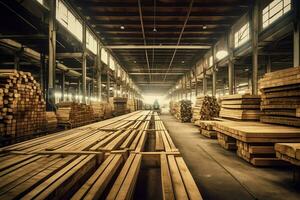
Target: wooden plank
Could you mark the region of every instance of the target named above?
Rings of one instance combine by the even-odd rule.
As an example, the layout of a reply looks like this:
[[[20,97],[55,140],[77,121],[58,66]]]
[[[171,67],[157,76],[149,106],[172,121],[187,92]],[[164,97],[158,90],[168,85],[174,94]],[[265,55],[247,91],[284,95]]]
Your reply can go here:
[[[168,161],[170,169],[172,180],[173,185],[176,199],[184,200],[188,200],[189,199],[188,196],[187,192],[186,192],[184,184],[179,170],[177,164],[173,155],[169,155],[168,157]]]
[[[185,163],[182,157],[177,157],[175,158],[182,178],[187,192],[190,200],[201,200],[202,198],[202,197],[194,180]]]
[[[163,199],[166,200],[171,200],[175,199],[174,194],[172,183],[172,181],[168,164],[167,156],[163,154],[161,156],[160,154],[161,172],[162,189],[163,195]]]

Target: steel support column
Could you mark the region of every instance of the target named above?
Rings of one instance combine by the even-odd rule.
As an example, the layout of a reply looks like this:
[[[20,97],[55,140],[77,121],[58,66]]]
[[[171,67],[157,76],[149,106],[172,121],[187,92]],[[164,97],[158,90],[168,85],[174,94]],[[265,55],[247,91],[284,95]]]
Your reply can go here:
[[[267,56],[267,60],[266,71],[267,73],[271,72],[272,68],[272,65],[271,56]]]
[[[215,52],[216,54],[215,49],[213,45],[212,50],[213,65],[212,80],[212,96],[216,96],[216,76],[217,70],[216,72],[217,68],[216,63],[215,54]]]
[[[228,36],[227,39],[228,55],[229,53],[228,60],[228,93],[231,95],[235,93],[234,86],[235,79],[234,74],[234,61],[233,48],[234,44],[233,35],[232,31],[230,31]]]
[[[259,9],[257,0],[255,0],[252,5],[250,13],[250,28],[251,36],[252,56],[252,94],[255,95],[258,93],[258,37],[259,17]]]
[[[48,29],[49,33],[48,41],[49,45],[48,66],[48,78],[47,82],[48,87],[47,98],[47,110],[52,111],[55,109],[55,80],[56,60],[56,1],[52,0],[54,1],[49,1],[49,25]]]
[[[62,97],[61,95],[61,101],[64,101],[65,91],[65,73],[66,72],[62,71],[61,80],[61,93]]]
[[[101,47],[99,42],[98,44],[97,60],[97,86],[98,90],[97,92],[98,100],[101,101],[102,101],[102,81],[101,76],[102,70],[101,72],[102,68],[101,55]]]
[[[87,24],[83,23],[83,32],[82,49],[83,53],[82,60],[82,92],[83,100],[82,102],[86,104],[87,103],[86,99],[87,95],[87,91],[86,78],[87,73],[86,70],[87,61],[86,48],[86,25]]]
[[[195,97],[199,96],[198,95],[198,89],[197,76],[197,65],[195,65],[194,70],[195,84]]]
[[[228,90],[230,91],[228,91],[230,95],[234,94],[234,66],[233,62],[229,60],[228,63]]]
[[[207,82],[206,71],[204,68],[203,75],[203,95],[206,95],[207,93]]]
[[[109,73],[110,59],[110,54],[108,54],[107,59],[108,59],[107,64],[108,62],[107,67],[108,65],[107,70],[107,75],[106,73],[107,77],[107,102],[109,102],[110,94],[110,77]]]
[[[300,19],[298,19],[298,21],[294,23],[294,67],[296,67],[300,66],[300,23]]]

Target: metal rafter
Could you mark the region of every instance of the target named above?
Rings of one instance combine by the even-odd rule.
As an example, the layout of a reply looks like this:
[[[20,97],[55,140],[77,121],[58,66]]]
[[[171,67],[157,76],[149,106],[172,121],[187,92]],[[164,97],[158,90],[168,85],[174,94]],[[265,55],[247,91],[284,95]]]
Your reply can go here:
[[[189,9],[187,14],[186,17],[185,21],[180,34],[178,39],[176,47],[177,46],[179,46],[184,30],[187,23],[192,10],[193,5],[194,1],[195,0],[191,0],[190,4],[189,5]],[[175,48],[175,49],[170,62],[168,68],[167,72],[166,72],[163,80],[164,82],[168,73],[171,68],[173,61],[177,51],[177,48]]]
[[[145,47],[147,45],[146,40],[144,28],[143,22],[143,18],[142,13],[141,4],[140,0],[138,0],[139,14],[141,25],[143,37]],[[149,82],[151,82],[151,73],[150,66],[149,62],[147,49],[145,49],[145,53],[147,64],[149,75]]]

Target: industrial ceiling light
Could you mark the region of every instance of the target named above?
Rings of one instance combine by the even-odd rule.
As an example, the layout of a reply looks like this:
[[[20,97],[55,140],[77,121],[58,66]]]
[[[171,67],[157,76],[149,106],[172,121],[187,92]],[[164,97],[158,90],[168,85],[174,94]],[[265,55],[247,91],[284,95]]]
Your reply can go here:
[[[201,28],[206,29],[207,29],[207,26],[205,25]]]
[[[154,26],[153,31],[153,32],[157,32],[157,30]]]
[[[137,61],[134,61],[134,63],[137,63]]]
[[[183,64],[186,62],[184,60],[180,62]]]
[[[219,61],[220,60],[227,56],[228,54],[229,53],[225,50],[221,50],[216,53],[216,57]]]
[[[121,27],[120,25],[120,29],[123,30],[126,28],[122,25]]]

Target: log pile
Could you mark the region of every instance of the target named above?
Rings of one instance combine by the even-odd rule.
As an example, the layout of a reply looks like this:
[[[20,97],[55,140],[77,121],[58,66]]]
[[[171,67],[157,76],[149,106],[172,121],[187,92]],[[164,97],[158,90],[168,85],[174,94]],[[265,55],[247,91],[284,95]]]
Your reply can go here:
[[[259,82],[259,88],[262,94],[261,96],[262,100],[261,104],[261,108],[264,113],[264,115],[260,118],[261,122],[278,124],[294,126],[300,126],[300,67],[293,67],[295,68],[290,68],[273,72],[267,73],[264,76]]]
[[[31,74],[32,73],[26,72],[13,70],[9,70],[1,69],[0,72],[0,136],[5,136],[13,138],[27,135],[31,135],[40,131],[45,130],[46,122],[45,102],[43,98],[42,92],[39,85]]]
[[[178,102],[172,101],[170,101],[169,104],[169,110],[170,114],[175,116],[176,112],[176,107],[178,106]]]
[[[175,104],[175,111],[176,109],[175,117],[181,121],[182,122],[191,122],[192,116],[192,104],[190,100],[182,100],[177,103],[179,104]]]
[[[229,95],[222,97],[221,102],[221,106],[220,117],[239,120],[259,120],[260,116],[261,116],[260,105],[260,97],[259,95],[255,95],[243,94],[244,95],[238,94],[234,94],[236,95]]]
[[[75,127],[87,124],[93,122],[94,120],[93,110],[91,106],[89,105],[84,104],[75,102],[62,102],[57,104],[58,109],[57,109],[56,113],[59,125],[66,125],[71,127]]]
[[[195,122],[198,120],[211,120],[215,117],[218,117],[219,115],[220,108],[216,98],[215,97],[207,96],[199,96],[196,98],[196,102],[194,107],[193,108],[193,122]]]
[[[236,145],[237,151],[237,155],[248,162],[249,162],[255,166],[270,166],[285,165],[286,163],[277,158],[275,154],[274,147],[275,143],[288,142],[300,142],[300,132],[299,128],[276,125],[266,124],[258,122],[250,122],[225,121],[221,122],[215,122],[214,128],[218,133],[218,140],[220,136],[221,145],[226,149],[226,143],[232,143],[231,145]]]
[[[55,112],[46,112],[46,120],[47,122],[46,127],[47,131],[52,131],[56,130],[58,122]]]
[[[133,199],[136,194],[136,190],[142,189],[150,194],[154,193],[166,199],[203,199],[182,157],[174,145],[167,131],[157,116],[157,128],[162,129],[159,134],[162,141],[162,152],[148,152],[147,147],[156,144],[148,141],[155,139],[148,130],[150,125],[154,123],[152,115],[152,111],[139,111],[89,125],[83,127],[67,130],[6,147],[0,149],[0,174],[1,172],[0,183],[3,186],[0,193],[0,199],[25,199],[29,198],[42,199]],[[139,175],[141,170],[147,175],[156,176],[157,180],[162,181],[153,188],[138,183],[144,180],[144,176]],[[159,169],[161,173],[153,174],[153,168]]]

